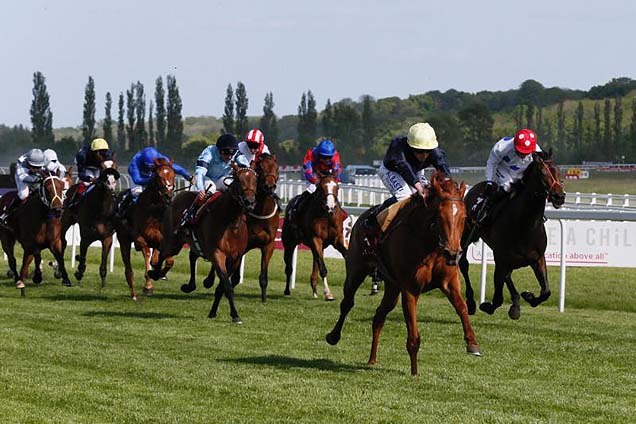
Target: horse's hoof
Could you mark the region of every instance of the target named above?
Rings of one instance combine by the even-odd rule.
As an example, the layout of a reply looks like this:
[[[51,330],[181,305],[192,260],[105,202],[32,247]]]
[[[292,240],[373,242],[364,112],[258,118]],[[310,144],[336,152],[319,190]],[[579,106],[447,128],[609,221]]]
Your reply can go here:
[[[217,314],[214,312],[215,313],[211,312],[210,312],[208,316],[208,318],[213,319],[217,317]]]
[[[324,294],[324,300],[327,301],[333,301],[334,299],[334,297],[332,293],[330,292]]]
[[[317,293],[315,292],[312,293],[313,298],[318,298]]]
[[[62,278],[62,274],[61,272],[56,270],[54,273],[54,277],[57,279],[61,279]]]
[[[195,285],[185,284],[183,284],[180,286],[180,290],[184,293],[190,293],[197,289]]]
[[[510,319],[514,320],[518,320],[520,317],[520,307],[518,306],[512,305],[509,309],[508,314]]]
[[[143,292],[144,295],[148,297],[154,296],[153,295],[153,288],[148,288],[144,287]]]
[[[212,278],[206,277],[203,281],[203,285],[206,289],[210,289],[213,285],[214,283],[214,279]]]
[[[332,331],[326,335],[326,339],[327,343],[333,346],[335,345],[339,342],[340,338],[341,337],[339,333],[336,333]]]
[[[134,295],[132,297],[131,295],[131,300],[135,302],[137,302],[137,297],[138,296]]]
[[[16,283],[16,289],[24,289],[25,287],[25,285],[23,281],[22,280],[18,280]]]
[[[471,355],[481,357],[482,355],[480,349],[478,345],[469,345],[471,346],[467,346],[467,353]]]
[[[490,315],[492,315],[494,313],[494,309],[492,304],[489,302],[485,302],[479,305],[480,310],[489,314]]]
[[[72,285],[70,281],[70,280],[67,279],[62,281],[62,285],[66,287],[71,287]]]
[[[243,324],[243,322],[240,317],[235,317],[237,318],[233,318],[232,321],[233,324]]]
[[[476,311],[476,305],[474,301],[474,300],[470,301],[467,301],[466,303],[469,316],[470,315],[474,315]]]
[[[37,285],[41,284],[42,280],[42,275],[40,274],[34,274],[33,279],[33,283]]]
[[[538,299],[532,292],[527,292],[527,291],[521,293],[522,298],[533,307],[537,307],[540,303]]]
[[[81,281],[83,277],[83,273],[82,273],[78,271],[77,270],[74,274],[75,278],[79,281]]]
[[[289,290],[285,290],[284,293],[285,296],[290,296],[290,294],[291,294]]]

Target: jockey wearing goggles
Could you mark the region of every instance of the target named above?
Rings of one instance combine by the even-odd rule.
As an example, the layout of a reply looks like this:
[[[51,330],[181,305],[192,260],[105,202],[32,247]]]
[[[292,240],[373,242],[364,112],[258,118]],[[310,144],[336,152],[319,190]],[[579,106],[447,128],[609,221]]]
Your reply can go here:
[[[238,143],[238,150],[246,159],[249,164],[253,161],[259,162],[261,154],[270,154],[269,148],[264,142],[264,134],[260,130],[255,128],[249,131],[246,136],[244,141]]]
[[[316,188],[316,184],[319,180],[318,173],[325,175],[330,174],[336,176],[340,182],[339,176],[341,171],[341,166],[339,154],[331,140],[327,139],[321,141],[318,145],[308,150],[303,161],[303,177],[305,178],[308,192],[313,193]]]
[[[199,156],[197,160],[195,172],[195,185],[200,197],[205,197],[206,188],[209,195],[217,191],[223,191],[227,188],[225,179],[232,173],[231,163],[234,162],[241,166],[249,167],[249,161],[239,150],[239,144],[235,136],[231,134],[223,134],[217,139],[216,144],[206,147]]]

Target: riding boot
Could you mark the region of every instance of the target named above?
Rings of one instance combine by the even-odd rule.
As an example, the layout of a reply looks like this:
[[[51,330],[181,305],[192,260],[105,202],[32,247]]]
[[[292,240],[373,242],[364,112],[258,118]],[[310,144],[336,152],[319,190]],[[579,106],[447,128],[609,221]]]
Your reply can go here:
[[[18,199],[17,194],[15,196],[5,208],[0,215],[0,225],[6,228],[9,228],[8,224],[8,220],[15,212],[19,207],[26,203],[28,197],[22,200]]]
[[[500,188],[493,192],[484,200],[481,208],[477,215],[477,225],[482,227],[490,223],[497,206],[507,195],[507,192]]]
[[[134,199],[133,200],[133,196],[131,192],[126,192],[128,193],[124,194],[117,207],[116,217],[120,219],[125,219],[126,213],[129,207],[132,203]]]
[[[309,191],[304,191],[297,200],[289,212],[289,218],[290,222],[294,222],[295,217],[299,216],[304,209],[307,202],[311,194]]]
[[[207,197],[201,201],[197,196],[188,208],[184,210],[180,221],[175,229],[175,233],[176,233],[185,227],[191,225],[196,221],[195,217],[200,208],[206,201]]]

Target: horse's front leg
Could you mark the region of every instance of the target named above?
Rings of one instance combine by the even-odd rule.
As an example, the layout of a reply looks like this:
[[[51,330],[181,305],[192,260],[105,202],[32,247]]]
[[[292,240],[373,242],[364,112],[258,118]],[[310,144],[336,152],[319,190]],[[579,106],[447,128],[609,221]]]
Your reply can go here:
[[[284,296],[289,296],[290,292],[291,278],[294,271],[294,266],[293,262],[294,254],[296,248],[298,244],[298,242],[292,234],[292,230],[284,225],[283,230],[282,237],[281,237],[284,249],[284,261],[285,265],[286,285],[284,292]]]
[[[471,284],[469,274],[469,263],[466,254],[465,249],[459,259],[458,265],[464,279],[465,283],[465,292],[467,309],[469,315],[474,315],[476,311],[476,303],[474,297],[474,291]]]
[[[512,304],[508,312],[509,317],[514,320],[518,320],[520,317],[520,297],[519,293],[516,288],[512,279],[511,278],[511,272],[506,276],[505,281],[506,285],[509,291],[511,296],[511,300]]]
[[[28,278],[28,270],[30,265],[34,258],[33,252],[29,249],[25,247],[23,254],[23,258],[21,268],[19,274],[20,275],[16,275],[16,288],[21,290],[25,290],[25,285],[24,281]]]
[[[50,243],[49,248],[53,254],[57,263],[57,269],[55,273],[60,275],[62,280],[62,285],[66,287],[70,287],[71,283],[65,266],[64,253],[64,246],[61,237],[57,237]],[[39,257],[39,251],[38,254]]]
[[[227,297],[230,308],[230,314],[232,318],[232,323],[241,324],[243,323],[235,307],[234,300],[234,293],[232,285],[228,275],[228,271],[226,264],[227,256],[222,252],[217,249],[214,253],[213,262],[218,274],[220,282],[215,292],[215,299],[211,310],[209,314],[210,319],[216,316],[218,305],[223,294]]]
[[[182,284],[180,288],[182,292],[186,293],[190,293],[196,289],[196,264],[198,257],[190,248],[189,254],[190,276],[188,283]]]
[[[261,248],[261,268],[259,278],[259,283],[261,290],[261,299],[264,304],[266,302],[268,281],[268,269],[270,261],[274,251],[275,244],[272,240],[272,242],[262,247]]]
[[[145,271],[144,275],[145,279],[145,283],[143,291],[144,295],[149,297],[153,295],[154,291],[152,283],[152,279],[150,277],[148,273],[151,267],[151,258],[152,256],[151,249],[144,241],[140,241],[141,249],[142,253],[144,257]]]
[[[102,241],[102,251],[99,272],[101,280],[101,287],[104,288],[106,287],[106,281],[107,269],[108,255],[113,243],[113,239],[112,235],[107,235]]]
[[[386,284],[385,286],[384,295],[380,304],[376,310],[372,324],[372,341],[371,350],[368,362],[369,365],[375,365],[377,361],[377,352],[380,334],[386,319],[387,314],[395,308],[400,292],[393,284]]]
[[[411,375],[416,376],[418,372],[417,367],[417,356],[420,345],[420,336],[417,321],[417,314],[416,307],[419,294],[413,293],[407,290],[402,290],[402,307],[407,329],[407,338],[406,347],[408,354],[409,352],[411,367]]]
[[[16,283],[18,278],[17,265],[14,250],[16,240],[10,234],[4,233],[1,236],[1,244],[3,250],[7,256],[9,270],[6,277],[13,278]]]
[[[447,281],[443,281],[440,287],[454,308],[461,321],[463,329],[465,342],[467,347],[467,352],[476,356],[481,356],[480,348],[470,322],[468,315],[468,308],[461,295],[461,284],[459,278],[459,276],[456,271],[453,271]]]
[[[32,280],[33,280],[34,284],[40,284],[42,281],[42,271],[41,262],[42,264],[41,252],[37,251],[34,255],[34,260],[35,266]]]
[[[313,256],[313,264],[314,264],[310,281],[311,283],[314,297],[317,297],[317,292],[316,288],[317,284],[317,273],[319,272],[323,282],[323,289],[324,299],[328,301],[334,300],[334,297],[329,288],[327,280],[327,269],[324,261],[323,254],[324,254],[323,239],[319,237],[313,237],[311,243],[311,248]]]
[[[88,237],[81,237],[80,246],[80,254],[75,258],[78,262],[77,270],[74,274],[77,280],[81,281],[85,272],[86,268],[86,257],[88,248],[92,242]]]
[[[522,292],[521,295],[532,307],[535,307],[542,303],[550,297],[551,292],[548,281],[547,268],[544,255],[542,255],[537,262],[531,265],[535,275],[540,285],[541,289],[540,295],[537,297],[531,292]]]
[[[125,269],[125,277],[129,288],[131,299],[136,302],[137,299],[136,292],[134,288],[134,271],[131,265],[131,250],[132,240],[126,236],[122,234],[118,234],[120,245],[120,251],[122,259]]]
[[[495,264],[494,281],[494,291],[492,303],[490,302],[485,302],[480,305],[480,310],[481,310],[491,315],[495,312],[495,310],[503,304],[503,287],[506,276],[512,271],[508,268],[504,269],[502,265]]]

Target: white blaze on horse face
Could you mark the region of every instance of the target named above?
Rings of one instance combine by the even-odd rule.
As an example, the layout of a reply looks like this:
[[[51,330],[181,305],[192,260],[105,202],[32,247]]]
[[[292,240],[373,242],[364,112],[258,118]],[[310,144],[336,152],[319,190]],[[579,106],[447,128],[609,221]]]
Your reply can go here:
[[[106,160],[108,161],[104,161],[103,164],[104,168],[112,168],[114,163],[112,160]]]
[[[452,206],[452,211],[453,217],[455,217],[458,211],[458,209],[456,205],[454,203]]]
[[[336,187],[337,183],[333,181],[330,181],[327,185],[327,205],[330,210],[334,209],[336,205],[335,197],[334,192],[334,187]]]
[[[115,190],[117,182],[114,176],[112,175],[108,175],[107,180],[107,188],[110,190]]]

